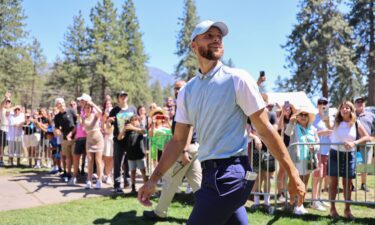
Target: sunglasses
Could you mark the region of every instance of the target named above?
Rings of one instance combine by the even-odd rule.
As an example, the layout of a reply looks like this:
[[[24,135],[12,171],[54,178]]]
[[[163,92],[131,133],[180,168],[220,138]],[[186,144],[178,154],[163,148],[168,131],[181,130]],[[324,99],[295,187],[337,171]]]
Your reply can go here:
[[[328,103],[329,102],[323,101],[318,101],[318,105],[327,105]]]
[[[308,114],[306,113],[301,113],[297,116],[304,117],[308,117]]]

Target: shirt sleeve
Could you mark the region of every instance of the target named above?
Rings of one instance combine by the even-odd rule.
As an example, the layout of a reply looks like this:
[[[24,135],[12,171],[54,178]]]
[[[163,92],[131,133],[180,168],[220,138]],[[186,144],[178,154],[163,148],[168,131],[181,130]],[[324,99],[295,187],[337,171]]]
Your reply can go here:
[[[249,116],[266,106],[261,95],[259,91],[259,89],[256,83],[252,78],[250,74],[249,74],[245,71],[240,71],[237,76],[233,76],[234,86],[234,87],[236,94],[236,99],[237,103],[241,108],[246,115]]]
[[[185,87],[182,87],[179,92],[178,94],[177,101],[177,108],[175,117],[175,121],[179,123],[188,124],[192,124],[189,118],[188,119],[188,114],[186,109],[185,100]]]

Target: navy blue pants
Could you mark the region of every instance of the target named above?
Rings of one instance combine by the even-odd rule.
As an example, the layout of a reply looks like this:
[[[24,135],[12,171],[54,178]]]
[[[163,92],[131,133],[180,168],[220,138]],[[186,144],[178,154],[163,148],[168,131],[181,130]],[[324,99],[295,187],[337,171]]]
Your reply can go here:
[[[254,181],[246,180],[245,177],[246,171],[251,171],[251,167],[247,156],[243,156],[239,157],[233,157],[225,159],[210,160],[202,162],[202,184],[200,189],[195,192],[195,205],[186,225],[247,225],[248,221],[247,214],[244,205],[246,202],[254,184]]]

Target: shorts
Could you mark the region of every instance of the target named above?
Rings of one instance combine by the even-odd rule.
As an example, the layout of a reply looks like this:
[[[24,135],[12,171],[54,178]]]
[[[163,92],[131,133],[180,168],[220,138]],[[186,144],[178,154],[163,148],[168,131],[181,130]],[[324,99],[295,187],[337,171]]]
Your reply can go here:
[[[128,162],[129,170],[132,171],[136,170],[137,168],[141,170],[144,169],[145,169],[145,159],[143,158],[144,159],[134,160],[128,160]]]
[[[75,142],[74,140],[63,140],[62,143],[62,154],[65,156],[72,156],[73,150],[74,150]]]
[[[327,172],[328,176],[333,176],[337,177],[337,176],[350,179],[354,179],[356,177],[355,168],[356,168],[355,161],[355,152],[351,151],[349,152],[345,152],[337,151],[331,148],[329,156]]]
[[[79,155],[84,154],[86,151],[86,138],[79,138],[75,140],[74,154]]]
[[[7,132],[2,130],[0,130],[0,147],[4,147],[3,148],[7,146],[8,145],[7,136]]]
[[[113,153],[114,143],[112,138],[106,137],[104,139],[104,147],[103,156],[109,157],[113,157]]]
[[[360,149],[361,154],[363,161],[364,164],[372,164],[372,162],[373,150],[371,146],[361,146]]]
[[[36,135],[34,134],[30,134],[28,135],[24,135],[23,137],[23,141],[26,148],[33,147],[37,147],[38,145],[38,140]]]
[[[329,157],[328,155],[324,155],[318,154],[319,166],[319,168],[313,171],[313,176],[316,177],[321,177],[323,178],[327,176],[328,162]]]

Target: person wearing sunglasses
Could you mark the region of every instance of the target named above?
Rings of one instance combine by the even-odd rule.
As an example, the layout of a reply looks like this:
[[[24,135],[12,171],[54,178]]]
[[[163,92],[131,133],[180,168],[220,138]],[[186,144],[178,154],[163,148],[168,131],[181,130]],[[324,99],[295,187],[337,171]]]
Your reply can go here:
[[[307,188],[310,175],[313,170],[317,168],[317,161],[316,154],[319,148],[316,145],[302,144],[293,145],[293,143],[315,143],[319,141],[319,139],[316,128],[311,125],[315,118],[315,114],[308,108],[303,106],[299,108],[297,112],[290,119],[290,121],[285,130],[285,135],[290,136],[290,147],[289,149],[292,160],[295,164],[300,176],[304,183],[306,188]],[[294,213],[298,215],[304,214],[308,213],[307,212],[302,203],[301,205],[297,205],[294,209]]]

